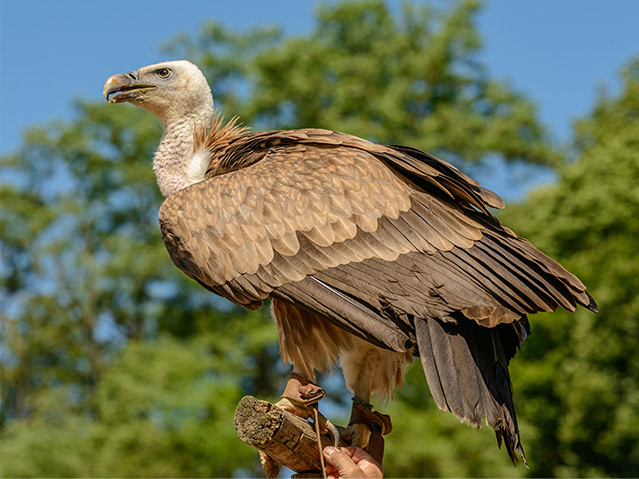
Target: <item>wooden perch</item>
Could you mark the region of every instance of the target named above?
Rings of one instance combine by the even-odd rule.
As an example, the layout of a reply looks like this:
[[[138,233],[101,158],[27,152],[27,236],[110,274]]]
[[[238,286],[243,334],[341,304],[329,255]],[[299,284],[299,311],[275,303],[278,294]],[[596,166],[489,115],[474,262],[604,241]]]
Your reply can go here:
[[[244,442],[264,452],[278,463],[298,473],[321,470],[320,455],[317,442],[317,437],[313,426],[307,421],[266,401],[260,400],[250,396],[245,396],[237,406],[235,414],[235,425],[239,438]],[[331,439],[325,435],[320,435],[322,448],[332,445]]]

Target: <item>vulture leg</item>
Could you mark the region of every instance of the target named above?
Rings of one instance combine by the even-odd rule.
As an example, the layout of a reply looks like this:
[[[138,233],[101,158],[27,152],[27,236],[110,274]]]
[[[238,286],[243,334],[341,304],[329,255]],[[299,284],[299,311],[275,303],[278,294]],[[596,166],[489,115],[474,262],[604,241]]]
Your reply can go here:
[[[400,353],[382,349],[359,339],[355,339],[353,348],[347,351],[341,350],[341,364],[348,389],[354,393],[353,403],[349,427],[341,434],[351,445],[364,448],[381,464],[383,455],[384,445],[383,435],[388,434],[392,428],[390,417],[372,410],[372,406],[369,402],[372,393],[389,400],[394,387],[401,385],[405,363],[412,357],[410,352]]]
[[[271,303],[272,314],[279,331],[280,352],[284,361],[293,364],[294,368],[278,406],[305,419],[318,419],[321,434],[331,431],[335,445],[339,443],[338,429],[317,411],[317,404],[325,395],[324,390],[315,383],[315,371],[327,370],[336,362],[339,347],[347,348],[350,344],[349,335],[339,328],[309,312],[293,305],[274,298]]]

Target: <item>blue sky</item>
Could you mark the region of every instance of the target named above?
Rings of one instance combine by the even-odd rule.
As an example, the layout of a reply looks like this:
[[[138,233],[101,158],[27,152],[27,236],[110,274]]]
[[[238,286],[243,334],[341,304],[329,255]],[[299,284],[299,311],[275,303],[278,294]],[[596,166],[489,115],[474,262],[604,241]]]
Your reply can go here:
[[[71,117],[73,98],[101,100],[103,81],[112,73],[131,70],[147,64],[166,59],[160,51],[161,44],[176,33],[194,32],[206,21],[217,20],[230,28],[240,30],[259,25],[280,25],[289,35],[302,34],[312,29],[315,1],[293,0],[174,1],[162,0],[114,3],[72,0],[45,1],[25,0],[0,0],[1,63],[0,78],[1,118],[0,153],[16,150],[20,143],[22,131],[28,127]],[[483,39],[482,59],[492,76],[504,80],[538,104],[540,117],[557,139],[568,140],[572,119],[588,112],[596,99],[598,87],[605,85],[613,92],[618,84],[618,70],[633,55],[639,55],[639,2],[628,0],[537,0],[533,1],[487,0],[477,24]],[[390,0],[389,4],[397,7],[402,2]]]

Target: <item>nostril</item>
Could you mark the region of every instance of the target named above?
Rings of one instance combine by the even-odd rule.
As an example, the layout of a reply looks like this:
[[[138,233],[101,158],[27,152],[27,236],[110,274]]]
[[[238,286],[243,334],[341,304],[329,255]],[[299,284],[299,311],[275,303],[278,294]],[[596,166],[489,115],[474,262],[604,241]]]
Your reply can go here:
[[[135,81],[139,80],[139,75],[137,71],[132,71],[125,74],[127,76],[133,80]]]

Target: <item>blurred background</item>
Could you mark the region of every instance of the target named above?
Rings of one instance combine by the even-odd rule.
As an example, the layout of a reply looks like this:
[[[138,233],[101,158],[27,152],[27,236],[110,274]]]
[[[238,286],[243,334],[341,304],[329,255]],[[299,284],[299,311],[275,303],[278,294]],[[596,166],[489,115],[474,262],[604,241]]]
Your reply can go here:
[[[266,311],[245,312],[204,291],[172,266],[160,238],[156,216],[161,200],[151,169],[151,158],[162,131],[154,116],[128,105],[106,105],[100,93],[107,76],[166,59],[187,58],[199,64],[209,79],[217,106],[229,117],[237,114],[254,129],[321,127],[340,130],[377,141],[421,147],[452,162],[509,200],[500,219],[579,276],[597,301],[603,314],[557,312],[531,317],[533,336],[510,365],[519,422],[530,469],[513,467],[489,428],[474,430],[435,408],[419,363],[408,369],[405,386],[391,404],[377,407],[393,417],[394,428],[387,440],[385,467],[388,477],[639,477],[639,101],[639,3],[627,1],[412,1],[161,1],[125,3],[1,1],[1,87],[0,242],[1,318],[0,475],[7,477],[244,477],[261,475],[256,451],[237,440],[233,424],[234,407],[245,393],[276,401],[289,371],[279,360],[275,328]],[[346,422],[351,403],[338,373],[322,379],[331,396],[324,405],[337,424]]]

